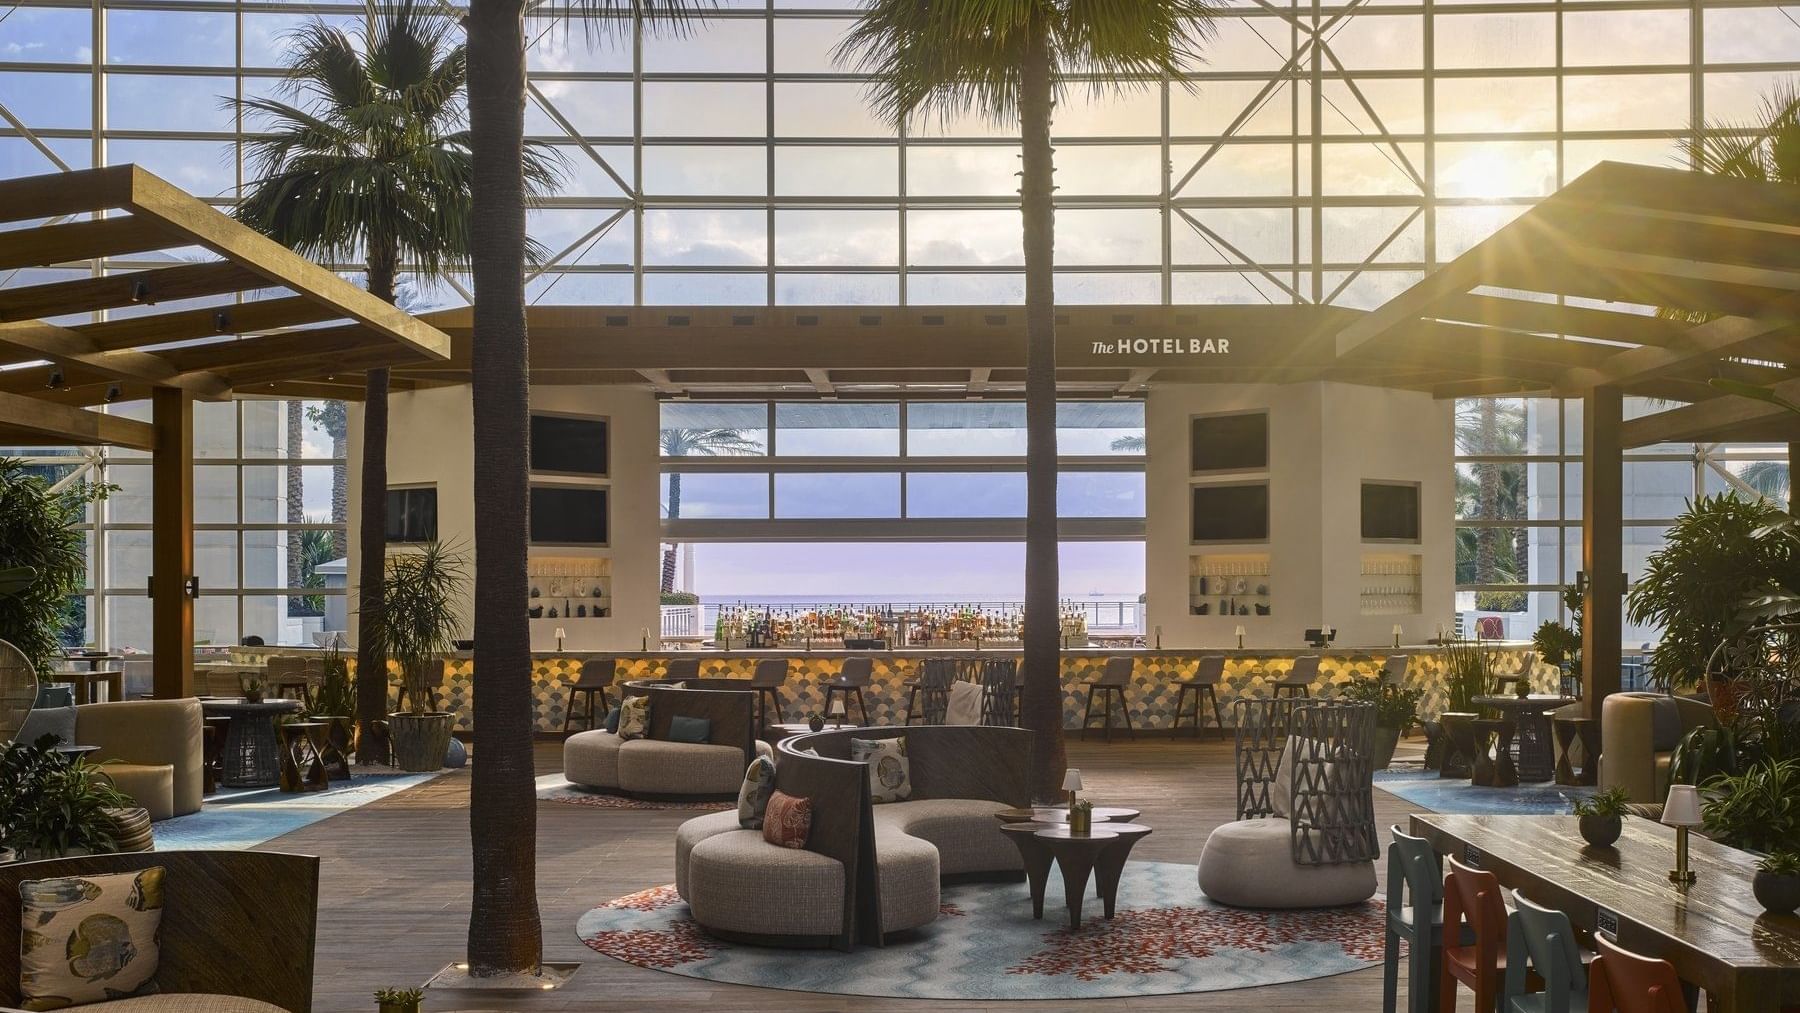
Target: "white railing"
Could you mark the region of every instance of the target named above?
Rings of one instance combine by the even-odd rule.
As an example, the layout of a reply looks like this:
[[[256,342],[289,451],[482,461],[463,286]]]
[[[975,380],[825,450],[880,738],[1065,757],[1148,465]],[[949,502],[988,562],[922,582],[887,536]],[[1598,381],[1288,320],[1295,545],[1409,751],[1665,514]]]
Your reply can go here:
[[[701,634],[701,622],[700,607],[696,605],[662,605],[661,610],[661,636],[665,639],[698,638]]]

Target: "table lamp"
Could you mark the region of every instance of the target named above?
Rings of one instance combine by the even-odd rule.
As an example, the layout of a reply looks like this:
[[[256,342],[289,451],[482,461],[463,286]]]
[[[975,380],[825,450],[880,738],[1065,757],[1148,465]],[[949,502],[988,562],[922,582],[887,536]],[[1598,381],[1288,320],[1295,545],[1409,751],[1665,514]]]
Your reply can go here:
[[[1703,821],[1701,813],[1699,792],[1694,785],[1675,784],[1670,787],[1661,819],[1662,823],[1674,827],[1676,831],[1676,868],[1668,874],[1669,881],[1680,887],[1685,887],[1694,883],[1698,875],[1689,869],[1688,855],[1689,835],[1690,828],[1702,825]]]
[[[1401,646],[1401,641],[1403,634],[1403,627],[1399,624],[1394,624],[1392,628],[1393,642],[1394,648],[1399,649]]]
[[[1237,625],[1235,629],[1235,634],[1237,641],[1237,649],[1244,649],[1245,627],[1242,625]]]
[[[563,649],[563,644],[565,637],[565,630],[561,626],[554,629],[554,635],[557,642],[557,649],[560,653]]]
[[[828,714],[835,719],[836,726],[841,728],[846,715],[845,702],[841,696],[833,699],[829,709]]]
[[[1072,807],[1077,800],[1077,794],[1083,787],[1080,769],[1075,768],[1068,768],[1065,772],[1062,788],[1067,794],[1067,803]]]

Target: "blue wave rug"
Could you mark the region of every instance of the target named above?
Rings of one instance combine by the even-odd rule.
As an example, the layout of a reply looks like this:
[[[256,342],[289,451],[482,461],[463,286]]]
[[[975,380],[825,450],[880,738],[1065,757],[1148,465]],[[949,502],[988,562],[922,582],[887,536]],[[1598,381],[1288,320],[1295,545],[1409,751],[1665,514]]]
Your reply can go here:
[[[153,824],[154,844],[158,850],[240,850],[254,847],[337,814],[360,807],[436,778],[438,773],[364,772],[366,768],[356,767],[351,781],[322,792],[284,795],[277,788],[253,789],[224,789],[204,801],[202,811]]]
[[[1374,787],[1435,813],[1477,815],[1557,815],[1569,813],[1577,800],[1596,794],[1597,788],[1557,785],[1553,783],[1525,784],[1510,788],[1475,787],[1468,779],[1440,779],[1436,771],[1414,770],[1387,770],[1375,772]]]
[[[1281,912],[1239,910],[1212,903],[1200,892],[1192,864],[1131,862],[1122,879],[1116,918],[1106,921],[1095,898],[1080,930],[1068,929],[1060,876],[1050,876],[1043,921],[1033,920],[1026,884],[963,884],[943,888],[940,916],[934,923],[882,947],[859,947],[852,952],[766,948],[723,942],[700,930],[670,884],[622,897],[587,912],[577,923],[577,935],[594,951],[630,964],[703,980],[806,992],[901,998],[968,1000],[1056,1000],[1209,992],[1316,979],[1369,967],[1381,961],[1385,917],[1380,901],[1339,909]]]

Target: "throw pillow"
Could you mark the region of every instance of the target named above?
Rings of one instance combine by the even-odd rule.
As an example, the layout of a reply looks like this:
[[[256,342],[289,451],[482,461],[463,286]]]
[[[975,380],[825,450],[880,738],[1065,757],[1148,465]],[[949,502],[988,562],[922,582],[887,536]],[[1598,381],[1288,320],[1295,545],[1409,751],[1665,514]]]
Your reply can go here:
[[[621,706],[621,714],[617,734],[623,739],[630,740],[644,737],[648,731],[650,697],[646,696],[637,696],[625,700]]]
[[[748,765],[738,798],[738,818],[741,827],[747,829],[759,829],[764,825],[765,814],[775,782],[775,763],[768,758],[759,756]]]
[[[21,903],[20,982],[22,1009],[44,1011],[156,992],[164,869],[157,865],[138,872],[26,881],[19,884]]]
[[[621,709],[618,707],[612,707],[607,714],[604,723],[604,730],[610,733],[617,734],[621,718]]]
[[[684,716],[675,716],[671,720],[667,739],[672,742],[705,744],[709,740],[711,723],[710,719]]]
[[[809,837],[812,820],[812,804],[809,798],[790,796],[776,789],[769,797],[762,826],[762,833],[766,842],[782,847],[799,850],[805,848]]]
[[[851,743],[851,760],[868,764],[872,801],[877,804],[905,800],[911,796],[910,771],[905,735],[891,738],[872,740],[852,738]]]
[[[976,683],[960,680],[953,683],[949,688],[944,723],[951,725],[979,725],[985,693],[985,689]]]

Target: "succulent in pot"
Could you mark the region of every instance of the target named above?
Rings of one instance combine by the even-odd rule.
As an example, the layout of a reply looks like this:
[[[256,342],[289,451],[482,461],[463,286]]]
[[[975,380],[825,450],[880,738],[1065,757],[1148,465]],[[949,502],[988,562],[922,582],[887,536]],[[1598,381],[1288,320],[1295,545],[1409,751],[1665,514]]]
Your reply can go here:
[[[379,1013],[420,1013],[423,1005],[423,991],[416,988],[401,989],[397,988],[384,988],[374,992],[374,997],[378,1005]]]
[[[1782,850],[1770,853],[1761,860],[1753,880],[1753,892],[1758,902],[1769,912],[1779,914],[1791,914],[1800,908],[1800,851]]]
[[[1623,787],[1614,787],[1577,802],[1574,807],[1574,814],[1578,817],[1580,833],[1589,844],[1598,847],[1611,847],[1621,835],[1623,818],[1627,814],[1628,796]]]

